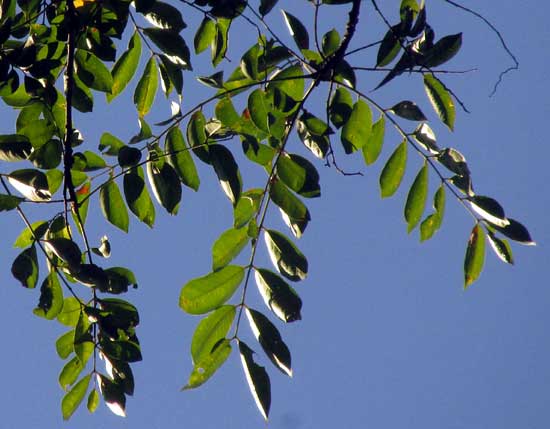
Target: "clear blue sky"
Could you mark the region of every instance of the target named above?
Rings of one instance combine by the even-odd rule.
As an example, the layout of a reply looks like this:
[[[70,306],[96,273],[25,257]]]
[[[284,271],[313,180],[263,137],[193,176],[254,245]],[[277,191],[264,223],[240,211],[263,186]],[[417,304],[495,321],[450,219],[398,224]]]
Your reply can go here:
[[[434,126],[441,146],[454,146],[467,156],[477,192],[499,199],[509,216],[526,223],[538,247],[513,246],[516,266],[505,266],[488,250],[485,269],[479,280],[465,293],[462,288],[462,264],[472,218],[449,197],[443,228],[431,241],[420,245],[416,232],[407,236],[402,210],[408,186],[403,186],[393,199],[380,200],[377,184],[383,160],[366,169],[357,161],[341,159],[348,170],[362,169],[365,177],[343,177],[317,163],[322,175],[322,198],[308,203],[313,219],[298,245],[310,261],[310,275],[297,289],[304,302],[302,322],[278,326],[293,355],[294,379],[283,376],[262,356],[259,362],[267,367],[272,379],[272,405],[269,427],[285,429],[301,428],[544,429],[550,427],[550,290],[548,282],[550,271],[550,207],[547,123],[550,116],[549,4],[532,0],[520,3],[509,0],[499,2],[464,2],[493,20],[520,61],[520,70],[507,75],[493,98],[488,97],[499,72],[511,64],[492,32],[478,20],[439,1],[427,2],[429,17],[438,37],[464,31],[463,51],[448,66],[454,69],[479,68],[475,73],[446,77],[445,81],[464,100],[472,114],[459,113],[454,134]],[[10,246],[24,224],[14,215],[1,217],[0,288],[2,339],[2,428],[159,429],[178,427],[207,429],[266,427],[249,393],[236,352],[213,379],[196,391],[179,392],[192,368],[188,347],[198,319],[183,313],[177,306],[181,286],[190,279],[209,272],[211,242],[231,224],[231,208],[209,169],[201,168],[202,187],[198,195],[186,190],[178,217],[160,216],[152,232],[133,220],[130,235],[123,235],[101,220],[90,223],[91,238],[98,241],[107,232],[114,248],[110,263],[133,268],[141,286],[124,297],[139,306],[142,322],[138,330],[145,360],[135,365],[136,393],[127,403],[128,418],[114,417],[104,405],[91,417],[83,406],[68,423],[62,421],[60,409],[62,394],[56,378],[64,363],[56,356],[54,340],[65,331],[61,325],[39,319],[32,314],[39,292],[21,289],[8,271],[17,251]],[[96,149],[101,130],[106,130],[126,140],[136,131],[133,106],[118,102],[109,112],[99,107],[99,119],[78,118],[89,148]],[[415,99],[435,121],[418,76],[402,76],[397,83],[372,95],[389,106],[402,99]],[[381,27],[368,2],[364,2],[359,28],[365,41],[374,41]],[[187,74],[185,95],[184,106],[192,106],[203,94]],[[411,183],[420,164],[412,155],[404,185]],[[161,104],[150,116],[150,123],[167,118],[169,110]],[[341,28],[342,21],[327,13],[323,17],[323,26]],[[363,75],[365,91],[374,87],[381,76]],[[372,66],[371,53],[355,57],[357,65]],[[259,174],[244,171],[245,186],[252,187]],[[389,136],[382,158],[386,159],[398,140]],[[254,289],[249,296],[252,307],[264,308]],[[3,119],[0,126],[3,134],[12,132],[10,119]],[[199,74],[209,74],[204,61],[194,64]],[[270,217],[271,226],[284,228],[277,215]],[[396,3],[384,8],[395,19]],[[279,25],[282,19],[276,11],[270,18]],[[100,215],[96,201],[90,216]],[[191,44],[192,30],[182,32]],[[191,23],[197,16],[184,17]]]

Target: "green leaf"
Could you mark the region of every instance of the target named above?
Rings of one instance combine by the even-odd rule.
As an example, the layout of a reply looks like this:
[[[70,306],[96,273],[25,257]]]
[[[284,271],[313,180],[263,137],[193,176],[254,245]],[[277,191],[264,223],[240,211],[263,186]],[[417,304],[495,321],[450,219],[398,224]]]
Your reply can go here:
[[[192,70],[190,59],[190,52],[184,40],[180,35],[173,32],[155,28],[144,28],[143,32],[167,57],[174,64],[182,68]]]
[[[136,106],[139,116],[142,117],[148,113],[154,101],[158,87],[158,74],[155,62],[152,56],[147,63],[140,79],[136,87],[134,94],[134,103]]]
[[[209,145],[209,153],[211,162],[223,190],[234,206],[238,202],[242,189],[242,181],[237,164],[231,152],[225,146],[218,144]]]
[[[62,359],[68,358],[70,354],[74,351],[74,330],[70,330],[64,334],[59,337],[56,341],[56,349],[58,356]]]
[[[215,242],[212,249],[212,256],[213,260],[212,267],[213,271],[217,271],[230,263],[233,259],[239,255],[249,241],[249,237],[245,228],[235,229],[234,227],[223,232]]]
[[[306,278],[308,270],[308,263],[306,258],[292,242],[286,236],[279,232],[274,230],[266,229],[264,232],[264,238],[272,263],[283,276],[293,281],[299,281]]]
[[[227,338],[218,342],[214,349],[209,354],[204,356],[200,361],[196,362],[188,381],[187,385],[181,389],[184,390],[195,388],[203,384],[214,375],[214,374],[228,358],[232,350],[230,342]]]
[[[63,292],[59,282],[57,273],[55,271],[51,271],[42,284],[40,292],[41,292],[38,305],[33,311],[35,315],[51,320],[55,318],[61,311],[63,306]]]
[[[96,410],[99,404],[99,393],[94,389],[92,390],[91,390],[88,396],[87,403],[87,408],[90,413],[94,413]]]
[[[426,163],[418,173],[410,189],[408,194],[404,211],[404,216],[407,223],[407,232],[409,233],[416,227],[420,220],[424,211],[428,190],[428,168]]]
[[[404,139],[400,145],[396,148],[386,163],[381,173],[379,182],[380,184],[381,194],[382,198],[390,197],[396,192],[403,178],[406,166],[407,154],[407,141]]]
[[[182,195],[182,189],[179,177],[173,167],[162,159],[158,160],[153,160],[154,155],[150,154],[147,166],[147,175],[154,195],[159,204],[166,209],[168,213],[173,215],[177,214]]]
[[[63,419],[68,420],[76,410],[84,398],[88,388],[91,377],[91,374],[88,374],[81,379],[67,394],[63,397],[61,406],[62,410]]]
[[[12,210],[16,208],[20,205],[20,203],[24,201],[24,198],[22,198],[11,195],[0,194],[0,212],[4,211],[8,211]]]
[[[113,80],[113,84],[111,89],[111,93],[106,95],[108,103],[110,102],[124,90],[133,77],[137,69],[141,53],[141,38],[136,30],[132,36],[129,42],[127,50],[122,54],[116,62],[111,72]]]
[[[202,314],[213,310],[225,303],[234,293],[244,278],[244,268],[240,266],[229,265],[217,271],[190,281],[182,288],[179,301],[180,307],[189,314]]]
[[[248,109],[250,113],[250,116],[255,125],[261,130],[267,133],[270,133],[269,122],[270,124],[269,114],[272,109],[267,96],[263,90],[259,89],[255,89],[255,90],[251,92],[248,98]]]
[[[46,142],[37,149],[36,148],[29,157],[29,159],[35,167],[42,169],[51,169],[55,168],[60,164],[62,155],[62,143],[57,139],[51,139]]]
[[[195,34],[194,43],[195,53],[198,54],[205,50],[213,43],[216,36],[216,23],[206,16],[205,16]]]
[[[283,153],[279,158],[277,165],[277,176],[291,189],[301,195],[309,198],[320,196],[319,174],[314,166],[306,159],[298,155]]]
[[[21,161],[28,158],[33,148],[29,139],[23,135],[13,134],[15,135],[0,135],[0,160],[10,162]]]
[[[494,225],[497,230],[504,235],[509,238],[521,244],[528,245],[536,245],[535,241],[531,237],[529,232],[526,227],[519,222],[511,218],[507,218],[509,224],[503,227],[497,226],[499,225]]]
[[[280,208],[283,219],[296,238],[300,238],[304,232],[311,218],[309,211],[302,201],[298,198],[280,181],[275,181],[270,187],[269,191],[271,200]]]
[[[72,95],[72,106],[76,109],[83,113],[93,112],[93,96],[90,90],[87,85],[80,80],[76,74],[74,77],[74,85]]]
[[[329,113],[330,119],[336,128],[342,127],[348,120],[352,112],[353,108],[353,101],[352,97],[350,93],[346,88],[340,87],[335,90],[329,104]]]
[[[171,5],[160,1],[156,1],[145,15],[145,19],[158,28],[174,32],[175,34],[187,27],[178,9]]]
[[[23,287],[30,288],[35,288],[39,274],[39,269],[36,250],[34,244],[26,249],[17,256],[12,265],[11,270],[13,276],[20,282]]]
[[[457,54],[462,44],[462,32],[454,35],[450,35],[442,38],[432,47],[428,51],[424,53],[424,57],[422,65],[426,67],[433,68],[441,65],[447,62]]]
[[[114,156],[117,156],[120,149],[122,147],[125,145],[121,140],[109,133],[106,132],[101,135],[100,142],[98,149],[103,152],[103,154]]]
[[[485,255],[485,237],[482,229],[480,225],[476,223],[471,233],[468,241],[464,264],[464,288],[467,289],[479,276],[483,268]]]
[[[215,25],[216,27],[216,34],[213,41],[211,45],[211,57],[213,66],[216,67],[223,59],[227,51],[228,43],[228,36],[229,30],[232,20],[224,18],[218,18]]]
[[[469,198],[470,206],[474,212],[481,216],[485,220],[494,225],[501,227],[506,227],[509,223],[508,219],[506,218],[504,210],[498,202],[492,198],[479,195],[475,195]]]
[[[28,247],[35,242],[35,235],[38,240],[47,232],[48,228],[48,222],[44,221],[38,221],[31,224],[32,231],[27,227],[21,232],[15,241],[13,247],[24,248]]]
[[[508,264],[514,264],[513,256],[511,248],[507,240],[496,237],[493,233],[490,232],[486,235],[493,250],[499,259]]]
[[[204,361],[212,352],[214,348],[219,342],[225,338],[232,324],[236,314],[236,310],[235,306],[229,305],[225,305],[220,307],[208,316],[201,320],[194,332],[191,344],[191,353],[194,364]]]
[[[305,26],[301,22],[300,20],[291,14],[283,10],[281,10],[284,19],[288,29],[296,44],[300,50],[305,49],[309,49],[309,34]]]
[[[210,163],[208,149],[206,131],[205,133],[206,120],[202,112],[199,110],[194,112],[189,121],[187,129],[187,140],[195,153],[204,163]]]
[[[125,196],[128,206],[134,215],[141,221],[151,227],[153,226],[155,219],[155,208],[146,186],[142,166],[131,168],[124,176],[123,187]]]
[[[200,181],[194,162],[186,145],[182,134],[179,128],[173,128],[167,133],[165,144],[165,153],[168,154],[168,161],[176,171],[182,183],[194,190],[197,191],[200,185]]]
[[[80,315],[81,309],[81,304],[75,297],[71,296],[64,299],[63,304],[62,310],[57,316],[57,320],[64,325],[72,327],[75,327],[78,321]]]
[[[369,165],[373,164],[378,158],[381,152],[383,144],[385,132],[385,118],[382,114],[379,119],[374,123],[372,127],[371,132],[362,149],[364,158],[366,164]]]
[[[280,334],[275,326],[266,316],[259,312],[250,308],[246,308],[246,313],[252,332],[273,364],[284,373],[291,377],[292,375],[290,351],[282,339]]]
[[[323,36],[321,45],[322,51],[325,57],[327,57],[335,53],[340,45],[340,36],[337,30],[336,31],[334,28],[329,31]]]
[[[349,117],[342,128],[341,139],[345,152],[348,154],[360,149],[365,145],[371,134],[372,120],[372,113],[367,103],[360,99],[354,105],[351,113]]]
[[[442,184],[435,193],[433,207],[434,205],[435,212],[431,214],[421,223],[420,230],[420,240],[424,241],[431,238],[433,235],[440,227],[443,219],[445,206],[445,188],[443,184]]]
[[[85,366],[92,354],[95,346],[91,335],[89,331],[91,323],[88,318],[88,317],[84,311],[81,311],[77,324],[75,328],[74,345],[74,350],[76,355],[82,364],[84,366]]]
[[[412,121],[424,121],[428,119],[425,116],[415,103],[411,101],[402,101],[395,105],[388,110],[399,116]]]
[[[269,377],[265,368],[255,363],[253,359],[253,351],[243,342],[239,340],[239,348],[243,369],[252,395],[260,412],[267,422],[271,401],[271,390]]]
[[[60,373],[58,379],[59,383],[63,390],[67,391],[70,386],[76,381],[83,370],[84,369],[84,365],[79,358],[76,356],[69,361],[65,364]]]
[[[110,92],[113,85],[113,79],[110,72],[100,59],[90,52],[78,48],[75,53],[76,72],[80,80],[89,88],[108,93]]]
[[[428,97],[434,109],[443,123],[444,123],[452,130],[454,129],[455,115],[455,107],[451,95],[441,81],[432,74],[424,74],[424,86]]]
[[[114,180],[111,178],[106,184],[101,187],[99,196],[101,209],[105,218],[112,224],[125,232],[128,232],[129,221],[128,213],[118,186]]]
[[[281,91],[295,101],[299,101],[303,98],[305,84],[304,81],[302,68],[298,65],[294,65],[286,68],[273,75],[268,85],[268,89],[276,88]]]

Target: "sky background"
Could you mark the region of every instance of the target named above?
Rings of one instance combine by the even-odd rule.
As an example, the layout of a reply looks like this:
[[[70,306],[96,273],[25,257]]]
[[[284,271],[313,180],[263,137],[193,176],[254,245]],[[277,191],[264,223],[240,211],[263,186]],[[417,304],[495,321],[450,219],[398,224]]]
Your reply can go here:
[[[488,248],[484,273],[468,291],[463,291],[463,260],[472,219],[449,194],[443,227],[431,241],[419,243],[417,230],[408,236],[402,214],[406,193],[421,164],[410,151],[408,172],[396,196],[381,201],[377,181],[383,164],[399,140],[389,132],[380,161],[366,169],[358,156],[339,160],[347,171],[362,170],[364,177],[345,177],[313,160],[321,174],[322,198],[306,201],[313,218],[298,245],[311,263],[307,280],[295,286],[304,303],[301,322],[286,325],[275,321],[292,354],[294,375],[291,380],[273,367],[244,328],[244,340],[259,352],[258,361],[267,368],[273,385],[269,428],[349,428],[542,429],[550,427],[550,302],[549,275],[550,207],[547,124],[550,114],[549,5],[545,2],[497,2],[464,2],[492,20],[520,61],[520,69],[507,75],[493,97],[488,97],[500,71],[512,64],[494,35],[482,22],[440,1],[428,1],[428,18],[438,37],[464,31],[463,50],[447,67],[456,70],[478,68],[478,72],[444,77],[444,81],[460,96],[472,113],[458,112],[454,134],[434,124],[440,146],[454,146],[467,157],[477,192],[498,199],[508,215],[527,225],[538,246],[513,245],[516,266],[502,264]],[[102,220],[96,200],[90,210],[88,232],[94,242],[107,233],[114,249],[108,264],[127,266],[136,274],[140,286],[123,297],[139,307],[142,322],[137,330],[145,360],[133,366],[137,391],[127,402],[127,419],[116,417],[103,405],[90,417],[84,403],[68,423],[61,420],[60,402],[63,395],[56,378],[64,363],[55,353],[55,341],[67,328],[32,315],[40,291],[21,289],[8,271],[19,250],[10,247],[24,225],[14,212],[0,218],[4,246],[0,246],[0,293],[3,352],[0,358],[3,387],[0,391],[3,428],[152,429],[179,427],[204,429],[266,427],[249,393],[236,349],[216,375],[199,390],[180,392],[192,368],[188,345],[199,318],[184,314],[177,305],[181,287],[190,279],[208,273],[212,242],[232,224],[232,211],[211,170],[200,165],[201,189],[196,194],[186,188],[178,217],[170,217],[157,208],[157,223],[153,231],[132,219],[129,236],[119,232]],[[76,117],[89,149],[96,149],[101,132],[108,131],[127,141],[136,131],[135,110],[130,101],[135,82],[117,102],[107,108],[99,103],[92,118]],[[371,95],[386,107],[404,99],[415,100],[434,123],[438,122],[424,93],[420,76],[403,76]],[[379,39],[383,28],[369,3],[364,1],[356,46]],[[348,7],[327,7],[320,17],[324,29],[342,28]],[[208,93],[187,74],[183,109],[193,105]],[[241,163],[245,189],[260,185],[261,170]],[[241,27],[231,40],[238,47],[252,42],[250,28]],[[383,75],[368,73],[360,76],[362,90],[371,91]],[[169,117],[168,107],[162,103],[148,117],[150,124]],[[354,65],[373,66],[375,51],[353,56]],[[2,106],[1,134],[13,133],[10,113]],[[183,15],[190,27],[182,33],[191,45],[197,14]],[[279,2],[297,16],[307,8],[305,2]],[[246,302],[263,312],[265,306],[253,287]],[[193,64],[198,74],[209,74],[207,53]],[[269,21],[289,41],[278,12],[273,11]],[[393,23],[399,2],[385,2],[383,10]],[[286,231],[276,211],[268,217],[268,226]],[[296,137],[292,139],[292,150],[305,154]],[[270,266],[263,250],[258,265]]]

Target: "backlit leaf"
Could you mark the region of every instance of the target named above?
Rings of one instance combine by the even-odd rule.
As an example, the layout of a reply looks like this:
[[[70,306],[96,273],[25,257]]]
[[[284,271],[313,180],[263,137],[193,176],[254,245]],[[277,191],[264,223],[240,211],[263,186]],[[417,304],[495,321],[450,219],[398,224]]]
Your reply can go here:
[[[84,398],[88,388],[91,377],[91,374],[88,374],[81,379],[67,394],[63,397],[61,406],[62,410],[63,419],[68,420],[76,410]]]
[[[354,105],[351,113],[344,125],[342,129],[341,138],[344,149],[347,154],[354,152],[362,148],[366,143],[371,134],[372,120],[372,113],[367,103],[360,99]]]
[[[300,238],[304,232],[311,218],[309,211],[302,201],[298,198],[280,181],[276,181],[271,186],[269,190],[269,194],[272,201],[280,208],[283,218],[283,219],[296,238]]]
[[[134,94],[134,103],[140,117],[145,116],[150,110],[155,98],[158,87],[158,74],[154,58],[152,56],[147,63],[140,79],[136,87]]]
[[[382,114],[379,119],[372,126],[371,132],[362,149],[364,159],[366,164],[369,165],[373,164],[378,158],[381,151],[384,139],[385,131],[385,118]]]
[[[434,68],[447,62],[457,54],[462,44],[462,32],[454,35],[450,35],[442,38],[431,48],[426,52],[422,64],[426,67]]]
[[[128,232],[129,220],[128,213],[118,186],[115,181],[111,179],[106,184],[101,187],[99,196],[101,209],[104,216],[109,222],[125,232]]]
[[[417,175],[410,189],[408,194],[404,211],[404,216],[407,223],[407,231],[410,233],[416,226],[420,220],[424,211],[428,188],[428,169],[427,164],[424,164]]]
[[[137,69],[137,68],[141,54],[141,38],[136,30],[132,36],[129,42],[127,50],[122,54],[116,62],[111,72],[113,79],[113,83],[110,94],[107,94],[107,101],[110,102],[125,89],[128,84],[132,79]]]
[[[178,175],[182,183],[194,190],[197,191],[200,184],[200,180],[195,165],[188,148],[185,143],[183,136],[179,128],[173,128],[167,133],[165,144],[165,153],[168,154],[167,160],[172,166]]]
[[[225,305],[220,307],[208,316],[200,321],[195,330],[191,343],[191,354],[195,365],[208,357],[220,340],[224,339],[228,332],[232,324],[236,314],[236,310],[235,306],[229,305]]]
[[[380,182],[381,193],[382,199],[393,195],[397,190],[403,178],[406,166],[407,154],[407,143],[404,139],[401,144],[396,148],[386,163],[381,173],[379,182]]]
[[[205,16],[195,34],[194,43],[195,53],[199,54],[205,50],[211,45],[214,40],[216,36],[216,26],[215,22],[206,16]]]
[[[429,99],[434,109],[443,123],[444,123],[452,130],[454,129],[455,115],[455,107],[451,95],[444,85],[432,74],[424,74],[424,86]]]
[[[244,277],[244,268],[240,266],[228,265],[218,271],[209,274],[205,276],[194,279],[190,281],[182,288],[179,301],[180,307],[189,314],[202,314],[213,310],[225,303],[234,293],[239,286]]]
[[[342,127],[348,120],[352,112],[353,108],[353,100],[351,95],[346,88],[340,87],[335,90],[329,104],[329,114],[331,122],[338,128]]]
[[[123,185],[124,193],[128,206],[134,215],[141,221],[152,227],[155,219],[155,209],[153,203],[146,186],[142,166],[131,168],[124,176]]]
[[[434,234],[440,227],[443,219],[445,207],[445,189],[444,185],[441,185],[436,192],[434,196],[434,200],[433,205],[435,211],[431,214],[421,223],[420,230],[420,240],[423,241],[430,239]]]
[[[55,271],[51,271],[47,277],[43,281],[40,291],[41,295],[40,296],[38,306],[32,311],[35,315],[51,320],[55,318],[60,312],[63,306],[63,292],[59,282],[57,273]]]
[[[212,256],[213,260],[212,267],[213,271],[216,271],[230,263],[244,248],[248,242],[249,238],[246,229],[244,228],[239,229],[231,228],[220,235],[220,237],[215,242],[212,249]]]
[[[23,287],[34,289],[38,280],[39,270],[36,249],[34,244],[19,254],[14,261],[11,268],[12,275],[20,282]]]
[[[218,342],[217,344],[209,354],[204,356],[200,361],[196,362],[188,381],[187,385],[182,388],[182,390],[190,389],[198,387],[203,384],[214,375],[214,374],[228,358],[232,350],[230,341],[227,339]]]
[[[485,255],[485,236],[480,225],[476,223],[471,233],[468,241],[464,264],[464,289],[468,288],[479,276],[483,268]]]

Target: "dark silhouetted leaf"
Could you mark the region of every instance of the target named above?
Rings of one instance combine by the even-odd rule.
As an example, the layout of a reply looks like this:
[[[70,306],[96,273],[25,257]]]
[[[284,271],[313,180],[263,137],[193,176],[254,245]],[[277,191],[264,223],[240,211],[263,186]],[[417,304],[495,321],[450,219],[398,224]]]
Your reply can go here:
[[[281,10],[284,19],[288,29],[296,44],[300,50],[309,48],[309,34],[307,30],[300,20],[291,14],[283,10]]]
[[[306,278],[308,270],[308,263],[306,258],[292,242],[286,236],[279,232],[274,230],[266,229],[264,232],[264,237],[272,263],[283,276],[293,281],[299,281]]]
[[[525,245],[534,245],[536,244],[532,239],[526,227],[514,219],[508,218],[509,224],[503,227],[497,226],[499,225],[494,225],[497,230],[504,235],[510,239]]]
[[[403,101],[393,106],[393,107],[389,110],[398,116],[402,117],[402,118],[414,121],[424,121],[428,119],[425,116],[415,103],[411,101]]]
[[[500,227],[504,227],[509,224],[509,222],[505,215],[504,209],[502,207],[497,201],[489,197],[479,195],[475,195],[469,198],[470,206],[474,212],[481,216],[485,220],[492,224]]]
[[[271,309],[277,317],[287,323],[296,321],[301,319],[301,313],[302,301],[292,287],[291,287],[278,275],[269,270],[263,269],[255,269],[255,281],[267,307]]]
[[[209,150],[210,160],[223,190],[234,206],[239,201],[242,188],[242,182],[238,167],[232,154],[225,146],[217,144],[209,145]]]
[[[23,287],[30,288],[34,288],[38,280],[39,270],[36,249],[34,244],[19,254],[14,261],[11,268],[12,275],[20,282]]]
[[[268,418],[271,401],[271,390],[269,377],[265,368],[255,363],[253,359],[253,351],[243,342],[239,340],[239,348],[243,369],[252,395],[258,408],[265,420],[269,419]]]
[[[514,264],[513,256],[511,248],[507,240],[496,237],[493,233],[490,232],[486,235],[493,250],[499,259],[506,263],[510,264]]]
[[[135,167],[128,171],[124,176],[123,187],[126,200],[128,206],[134,215],[141,221],[152,227],[155,219],[155,209],[148,191],[145,185],[144,173],[142,167]]]
[[[63,292],[56,272],[52,270],[43,282],[40,291],[41,293],[38,305],[33,311],[35,315],[51,320],[55,318],[60,312],[63,306]]]

